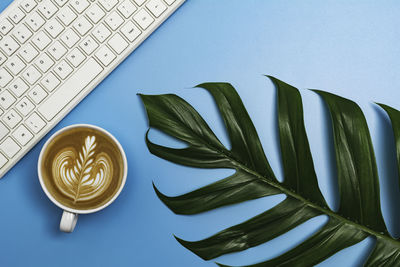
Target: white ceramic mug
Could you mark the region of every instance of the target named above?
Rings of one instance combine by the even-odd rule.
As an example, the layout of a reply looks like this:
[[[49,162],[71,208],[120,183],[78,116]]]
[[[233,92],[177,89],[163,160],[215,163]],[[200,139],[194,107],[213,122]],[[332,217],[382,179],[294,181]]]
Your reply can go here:
[[[127,161],[125,153],[121,145],[115,137],[104,129],[97,126],[86,124],[74,124],[61,129],[52,135],[46,142],[42,148],[38,161],[38,175],[41,186],[43,190],[47,196],[52,202],[63,210],[62,217],[60,223],[60,230],[69,233],[73,231],[76,225],[78,217],[78,214],[84,214],[93,213],[103,209],[109,205],[118,197],[124,186],[126,181],[127,173]],[[121,154],[123,162],[123,174],[122,181],[119,188],[117,192],[108,202],[101,206],[94,209],[86,210],[73,209],[65,206],[60,203],[51,195],[46,187],[42,176],[40,167],[42,164],[44,152],[47,148],[54,138],[66,131],[78,127],[85,127],[94,129],[101,132],[109,137],[117,146]]]

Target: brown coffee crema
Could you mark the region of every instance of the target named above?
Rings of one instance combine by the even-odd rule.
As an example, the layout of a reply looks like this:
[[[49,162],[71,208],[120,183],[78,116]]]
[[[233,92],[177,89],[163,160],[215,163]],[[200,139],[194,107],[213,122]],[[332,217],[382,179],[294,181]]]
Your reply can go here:
[[[95,129],[86,127],[78,127],[67,130],[54,138],[44,151],[41,169],[44,184],[53,198],[63,205],[73,209],[84,210],[94,209],[100,207],[110,201],[117,192],[121,185],[123,179],[124,171],[123,158],[117,144],[107,135]]]

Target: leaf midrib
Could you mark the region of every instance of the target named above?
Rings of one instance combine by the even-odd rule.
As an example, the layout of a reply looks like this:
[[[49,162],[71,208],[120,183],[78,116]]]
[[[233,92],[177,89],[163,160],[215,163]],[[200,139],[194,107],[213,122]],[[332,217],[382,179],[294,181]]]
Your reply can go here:
[[[342,222],[349,224],[369,234],[374,236],[379,237],[399,247],[400,247],[400,241],[397,240],[387,235],[378,232],[365,226],[353,221],[348,219],[333,211],[320,206],[310,201],[298,194],[286,188],[279,183],[273,181],[253,170],[247,167],[247,166],[231,156],[223,150],[219,150],[212,145],[207,142],[196,133],[193,134],[197,135],[204,145],[220,154],[230,161],[236,166],[244,171],[253,175],[257,177],[262,181],[269,185],[274,187],[279,190],[286,195],[290,196],[304,203],[308,206],[321,212],[329,216],[337,219]],[[230,152],[232,151],[226,150]]]
[[[80,195],[80,190],[83,177],[83,175],[86,169],[86,165],[89,159],[89,156],[87,159],[86,156],[87,155],[89,155],[91,151],[87,151],[87,152],[85,156],[84,160],[81,165],[82,167],[79,173],[78,186],[75,196],[74,201],[75,204],[78,199],[79,199]]]

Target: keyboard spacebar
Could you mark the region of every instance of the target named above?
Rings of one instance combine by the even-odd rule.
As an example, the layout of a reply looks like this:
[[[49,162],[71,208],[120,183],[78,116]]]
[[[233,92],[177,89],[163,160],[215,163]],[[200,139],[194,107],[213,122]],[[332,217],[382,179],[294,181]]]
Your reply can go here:
[[[95,78],[102,72],[103,68],[92,58],[83,64],[81,68],[76,71],[67,81],[63,83],[61,87],[57,89],[55,93],[45,100],[43,104],[39,106],[38,111],[49,121],[52,119],[75,97]]]

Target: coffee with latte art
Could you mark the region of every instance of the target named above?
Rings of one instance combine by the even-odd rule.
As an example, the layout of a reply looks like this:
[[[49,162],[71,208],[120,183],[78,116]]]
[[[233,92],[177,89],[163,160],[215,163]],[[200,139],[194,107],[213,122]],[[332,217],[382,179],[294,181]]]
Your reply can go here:
[[[84,127],[78,127],[67,130],[54,138],[50,143],[44,152],[43,156],[42,165],[40,166],[44,184],[54,199],[63,205],[70,208],[80,210],[86,210],[95,209],[105,204],[113,198],[120,188],[123,178],[124,173],[123,159],[120,151],[118,147],[111,138],[104,133],[92,128]]]

